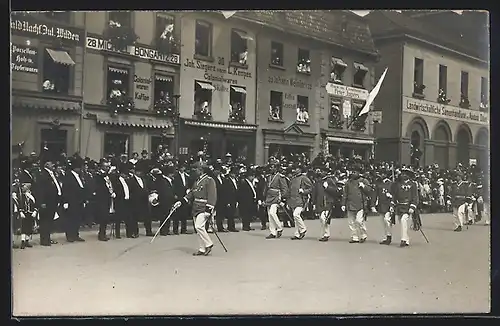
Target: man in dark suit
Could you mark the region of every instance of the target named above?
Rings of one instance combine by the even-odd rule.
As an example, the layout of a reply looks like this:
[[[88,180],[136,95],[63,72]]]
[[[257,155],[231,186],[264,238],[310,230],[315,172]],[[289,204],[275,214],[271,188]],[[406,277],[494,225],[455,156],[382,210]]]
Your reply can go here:
[[[117,240],[121,238],[120,230],[122,220],[125,224],[126,228],[126,238],[133,238],[133,229],[131,221],[132,214],[131,209],[131,200],[129,183],[129,179],[128,162],[121,162],[118,168],[119,170],[115,178],[114,188],[116,195],[115,201],[116,205],[115,233]]]
[[[240,181],[237,194],[238,202],[238,208],[239,214],[242,219],[242,227],[243,231],[247,231],[254,230],[251,226],[252,218],[256,216],[257,212],[257,193],[255,188],[253,184],[253,180],[255,176],[253,171],[250,169],[246,170],[244,167],[240,172],[243,178]]]
[[[257,213],[261,223],[261,230],[266,230],[268,217],[267,214],[267,210],[264,204],[265,200],[265,195],[266,181],[265,172],[262,167],[257,167],[256,172],[256,176],[253,183],[254,183],[257,194],[258,211]]]
[[[165,214],[160,221],[160,225],[164,222],[168,215],[175,201],[174,189],[173,180],[175,172],[175,168],[172,162],[170,162],[163,167],[163,177],[165,180],[166,187],[165,196],[162,200],[166,201],[165,202]],[[169,230],[171,225],[172,218],[170,218],[165,224],[160,232],[160,234],[166,235],[170,234]]]
[[[95,192],[95,181],[93,173],[90,172],[91,166],[92,164],[89,159],[86,158],[84,162],[83,168],[80,175],[83,183],[86,194],[85,196],[89,202],[85,206],[83,210],[83,214],[82,221],[83,225],[90,227],[94,224],[94,217],[95,197],[96,193]]]
[[[149,172],[150,171],[151,161],[148,157],[148,153],[146,149],[144,149],[141,153],[141,157],[136,164],[136,171],[140,171],[145,174]]]
[[[83,219],[84,207],[89,203],[87,195],[88,195],[81,177],[81,168],[83,164],[83,160],[79,157],[71,157],[68,163],[69,170],[65,175],[63,179],[63,207],[66,211],[65,219],[66,218],[65,228],[66,238],[68,242],[73,242],[78,241],[82,242],[86,241],[79,236],[79,229]]]
[[[223,195],[225,199],[225,217],[227,218],[228,230],[230,232],[239,232],[235,227],[235,220],[237,211],[238,203],[237,199],[238,183],[236,176],[239,171],[239,166],[232,166],[227,177],[223,181]]]
[[[108,241],[109,239],[106,234],[107,224],[110,222],[115,211],[115,206],[114,199],[116,195],[114,191],[113,186],[108,174],[111,165],[109,161],[105,159],[101,159],[99,168],[94,179],[95,181],[95,218],[97,223],[99,223],[98,241]]]
[[[148,196],[149,194],[148,185],[142,171],[136,170],[136,166],[130,163],[129,168],[130,175],[129,186],[130,184],[131,207],[132,219],[131,217],[132,237],[136,239],[139,235],[138,221],[141,220],[144,224],[146,232],[146,236],[153,236],[151,218],[148,205]]]
[[[173,180],[174,194],[175,200],[179,200],[183,198],[187,193],[190,188],[190,182],[191,182],[189,174],[186,173],[186,162],[180,161],[179,163],[178,172],[175,173]],[[181,225],[181,234],[187,234],[187,219],[190,214],[190,205],[183,205],[177,209],[173,215],[173,233],[178,235],[179,231],[179,221]]]
[[[215,217],[217,229],[218,232],[229,232],[224,228],[223,223],[224,221],[226,208],[224,195],[224,177],[221,172],[222,166],[217,162],[214,166],[214,176],[213,178],[216,184],[217,198],[215,209],[216,215]]]
[[[169,187],[167,184],[167,180],[163,177],[162,172],[159,165],[151,170],[151,176],[152,180],[149,189],[151,193],[156,193],[158,197],[158,204],[154,206],[151,206],[151,220],[158,221],[162,221],[170,209],[168,201],[168,191]],[[167,230],[162,228],[160,235],[164,236],[167,235]]]
[[[58,242],[51,240],[50,234],[51,235],[55,213],[60,205],[62,193],[62,188],[54,174],[54,164],[50,159],[46,157],[45,153],[41,153],[41,163],[43,164],[43,168],[40,173],[34,185],[34,192],[36,200],[36,205],[39,212],[39,222],[40,244],[43,246],[51,246],[51,244],[55,244]]]

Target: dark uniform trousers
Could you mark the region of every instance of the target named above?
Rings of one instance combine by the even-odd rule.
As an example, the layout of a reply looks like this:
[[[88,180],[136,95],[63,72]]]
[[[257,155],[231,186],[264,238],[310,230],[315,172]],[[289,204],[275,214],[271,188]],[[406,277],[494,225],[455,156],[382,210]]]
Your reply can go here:
[[[45,208],[39,208],[39,218],[40,216],[39,224],[40,244],[44,245],[45,244],[50,244],[51,238],[50,236],[53,228],[54,215],[58,207],[58,202],[47,204]]]

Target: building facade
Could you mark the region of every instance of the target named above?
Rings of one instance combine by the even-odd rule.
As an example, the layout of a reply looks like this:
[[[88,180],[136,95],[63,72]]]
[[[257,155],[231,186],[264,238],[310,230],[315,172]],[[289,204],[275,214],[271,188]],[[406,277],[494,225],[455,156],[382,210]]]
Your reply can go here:
[[[82,148],[82,154],[95,159],[110,154],[130,154],[144,150],[155,151],[160,144],[167,146],[172,155],[176,149],[174,138],[177,121],[176,113],[178,105],[176,96],[179,92],[181,58],[179,48],[180,19],[177,14],[140,11],[123,12],[85,12],[86,39],[84,87],[84,104]]]
[[[180,19],[181,25],[182,45],[181,49],[180,110],[181,123],[179,130],[179,138],[181,153],[192,155],[201,150],[205,150],[213,158],[222,157],[229,152],[233,157],[255,162],[256,104],[256,38],[254,29],[250,24],[232,19],[226,19],[220,12],[183,12]]]
[[[83,76],[83,56],[85,40],[83,13],[77,12],[45,13],[14,13],[11,18],[11,33],[12,111],[12,144],[24,144],[22,149],[24,154],[32,152],[39,153],[45,147],[52,159],[58,160],[61,153],[73,153],[80,150],[82,102]]]
[[[359,100],[354,104],[362,105],[373,82],[372,70],[361,63],[368,62],[371,68],[376,55],[367,25],[358,17],[343,11],[294,11],[284,12],[260,10],[235,14],[234,19],[251,22],[257,27],[256,37],[257,87],[256,93],[257,109],[256,160],[259,165],[266,162],[270,156],[305,155],[311,159],[321,151],[328,151],[331,147],[333,155],[353,156],[355,148],[368,150],[373,142],[370,128],[362,128],[363,123],[359,123],[359,128],[347,130],[347,124],[343,118],[344,127],[330,128],[328,120],[332,101],[330,94],[338,101],[351,103],[352,97]],[[340,64],[341,75],[335,86],[328,85],[332,71],[338,71],[332,66],[333,58],[345,58],[346,63],[341,60],[336,62]],[[361,69],[363,77],[358,87],[351,87],[354,78],[348,74]],[[345,140],[352,140],[348,145]],[[347,39],[356,40],[349,43]]]
[[[414,163],[417,155],[420,166],[438,163],[443,168],[452,168],[458,163],[467,164],[475,162],[484,168],[488,166],[489,130],[489,80],[488,61],[451,35],[443,33],[429,24],[392,11],[374,11],[367,16],[375,43],[381,54],[381,60],[377,66],[378,74],[388,67],[387,76],[376,100],[376,107],[382,108],[383,118],[376,131],[377,141],[376,155],[378,159],[399,161],[405,164]]]

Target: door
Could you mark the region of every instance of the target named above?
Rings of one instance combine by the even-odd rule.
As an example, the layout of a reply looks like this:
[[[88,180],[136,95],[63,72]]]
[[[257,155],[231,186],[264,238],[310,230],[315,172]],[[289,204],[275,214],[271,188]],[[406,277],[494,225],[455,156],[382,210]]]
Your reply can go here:
[[[122,154],[128,154],[130,149],[130,135],[121,133],[106,133],[104,139],[104,154],[105,156],[113,154],[118,157]]]
[[[46,148],[45,153],[49,159],[54,161],[58,161],[62,153],[67,153],[67,130],[60,129],[54,128],[45,128],[41,129],[41,133],[40,140],[41,138],[40,149],[40,153],[44,152],[44,148]]]

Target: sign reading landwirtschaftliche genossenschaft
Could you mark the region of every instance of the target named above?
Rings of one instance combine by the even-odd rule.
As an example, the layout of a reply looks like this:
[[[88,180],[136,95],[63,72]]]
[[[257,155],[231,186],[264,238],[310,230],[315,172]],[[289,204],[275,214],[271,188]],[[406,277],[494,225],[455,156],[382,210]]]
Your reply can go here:
[[[13,34],[52,41],[59,40],[77,46],[83,45],[84,39],[84,31],[78,28],[60,25],[56,23],[42,21],[32,16],[26,14],[22,15],[17,14],[12,16],[11,21],[11,30]]]
[[[11,70],[21,72],[38,74],[38,49],[36,48],[25,45],[13,44],[11,42]]]

